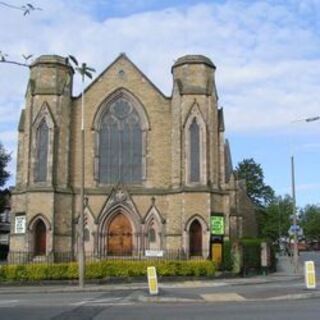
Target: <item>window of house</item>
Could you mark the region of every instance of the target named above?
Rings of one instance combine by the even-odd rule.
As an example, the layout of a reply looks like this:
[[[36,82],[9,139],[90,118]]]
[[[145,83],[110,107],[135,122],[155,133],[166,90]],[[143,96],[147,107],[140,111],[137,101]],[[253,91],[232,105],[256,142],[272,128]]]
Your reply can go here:
[[[110,105],[107,111],[102,118],[101,123],[99,145],[99,180],[103,183],[115,183],[119,182],[134,183],[142,181],[142,132],[140,124],[140,120],[137,112],[131,103],[124,98],[120,98]]]
[[[36,155],[35,176],[35,181],[39,182],[48,180],[47,179],[47,169],[48,153],[49,133],[49,129],[47,125],[45,120],[42,120],[36,132]]]

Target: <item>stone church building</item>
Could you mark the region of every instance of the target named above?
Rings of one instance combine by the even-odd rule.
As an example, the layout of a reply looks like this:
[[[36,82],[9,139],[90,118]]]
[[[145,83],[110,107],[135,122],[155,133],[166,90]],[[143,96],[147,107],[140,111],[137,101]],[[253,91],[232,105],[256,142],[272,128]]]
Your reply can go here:
[[[224,137],[225,126],[222,109],[218,107],[218,98],[215,82],[215,66],[209,58],[199,55],[187,55],[177,59],[172,68],[173,84],[171,97],[164,95],[125,54],[121,55],[101,73],[85,90],[84,128],[85,140],[85,224],[84,235],[86,252],[99,256],[144,254],[149,251],[160,252],[164,255],[170,252],[181,252],[187,256],[211,256],[214,243],[222,243],[225,239],[256,235],[255,211],[241,183],[234,178],[229,146]],[[81,96],[72,96],[74,72],[67,59],[54,55],[42,55],[30,67],[30,79],[27,87],[25,107],[21,114],[19,126],[16,184],[12,200],[12,223],[10,241],[10,253],[24,252],[34,257],[41,256],[53,257],[60,253],[77,253],[80,204],[81,156]],[[218,216],[218,229],[212,225]]]

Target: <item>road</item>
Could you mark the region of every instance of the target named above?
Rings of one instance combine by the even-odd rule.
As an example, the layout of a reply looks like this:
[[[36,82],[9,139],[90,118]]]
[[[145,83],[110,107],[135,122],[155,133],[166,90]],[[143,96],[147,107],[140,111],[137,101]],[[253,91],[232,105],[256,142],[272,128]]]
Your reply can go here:
[[[82,320],[99,320],[104,319],[135,320],[152,319],[150,320],[177,319],[185,320],[198,319],[205,320],[209,319],[238,320],[285,320],[283,319],[298,320],[319,319],[320,306],[319,299],[299,300],[295,301],[249,302],[207,303],[182,303],[160,304],[144,304],[146,303],[135,304],[125,300],[128,292],[122,292],[122,297],[117,300],[118,295],[96,294],[56,295],[34,295],[31,297],[20,296],[8,297],[0,302],[0,316],[1,320],[44,320],[48,319],[55,320],[69,320],[73,319]]]
[[[219,286],[213,282],[206,287],[203,283],[199,287],[195,283],[189,287],[170,284],[162,284],[160,292],[160,303],[154,303],[144,288],[137,289],[107,290],[103,292],[37,293],[33,292],[0,294],[0,320],[48,320],[66,320],[71,319],[84,320],[117,319],[125,320],[144,319],[158,320],[169,319],[213,319],[226,320],[230,319],[277,320],[285,319],[296,320],[318,319],[320,311],[320,291],[311,291],[317,294],[317,298],[312,298],[301,300],[287,300],[294,295],[307,293],[305,292],[302,276],[299,280],[251,284],[223,285],[221,281]],[[271,299],[284,299],[280,301]]]
[[[320,251],[307,251],[305,252],[300,252],[300,254],[299,259],[302,264],[305,261],[311,260],[315,262],[316,273],[318,281],[320,280]]]
[[[295,280],[277,281],[277,279],[267,283],[257,283],[248,285],[238,282],[231,285],[225,280],[210,282],[197,286],[195,281],[189,286],[168,283],[161,286],[160,296],[162,303],[151,302],[145,289],[140,287],[132,289],[126,288],[120,290],[110,289],[103,292],[81,292],[59,293],[55,292],[43,293],[32,291],[24,293],[14,293],[14,291],[0,294],[0,320],[8,320],[39,320],[62,320],[75,319],[80,320],[119,319],[123,320],[146,319],[156,320],[171,319],[213,319],[226,320],[231,319],[242,320],[280,320],[284,319],[297,320],[319,319],[320,309],[320,289],[311,292],[318,294],[316,298],[300,300],[289,300],[306,293],[303,277],[295,277]],[[320,252],[306,252],[300,254],[300,261],[312,260],[316,262],[318,276],[320,280]]]

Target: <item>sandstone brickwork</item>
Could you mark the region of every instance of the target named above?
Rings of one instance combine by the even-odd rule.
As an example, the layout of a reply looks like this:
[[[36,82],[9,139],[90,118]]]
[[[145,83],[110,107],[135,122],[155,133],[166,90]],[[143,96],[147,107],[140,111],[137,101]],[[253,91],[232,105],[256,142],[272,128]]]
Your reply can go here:
[[[255,213],[252,204],[233,176],[226,164],[223,115],[223,110],[218,108],[218,99],[215,84],[215,66],[209,58],[198,55],[188,55],[178,59],[172,68],[173,82],[172,97],[165,96],[125,54],[121,55],[99,75],[85,90],[84,96],[85,174],[85,249],[99,255],[114,253],[118,241],[133,254],[150,249],[182,252],[187,255],[201,255],[205,257],[210,255],[211,238],[210,217],[216,214],[224,215],[225,227],[221,240],[231,237],[256,235]],[[22,251],[34,256],[41,255],[53,257],[55,253],[68,252],[77,255],[80,205],[81,149],[81,96],[71,96],[74,72],[67,59],[59,56],[44,55],[35,60],[30,69],[30,78],[27,89],[25,108],[22,112],[19,127],[16,189],[13,194],[12,205],[13,219],[19,216],[25,216],[25,231],[17,230],[13,222],[11,233],[11,253]],[[138,115],[142,138],[141,180],[134,183],[119,181],[112,183],[102,182],[99,175],[101,156],[101,119],[116,99],[126,99]],[[45,170],[47,174],[45,181],[37,181],[35,171],[41,159],[37,137],[38,127],[43,120],[48,128],[47,146],[44,150],[46,158]],[[191,177],[191,171],[195,167],[191,152],[196,152],[200,164],[198,181]],[[193,122],[197,125],[198,146],[194,147],[190,129]],[[128,231],[119,234],[114,221],[123,221]]]

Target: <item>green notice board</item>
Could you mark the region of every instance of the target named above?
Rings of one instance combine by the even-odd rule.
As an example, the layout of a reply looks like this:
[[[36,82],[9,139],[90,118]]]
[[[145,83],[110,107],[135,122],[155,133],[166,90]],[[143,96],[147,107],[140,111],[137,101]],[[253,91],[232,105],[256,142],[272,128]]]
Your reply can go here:
[[[224,233],[224,217],[222,216],[211,216],[211,234],[214,235],[223,235]]]

